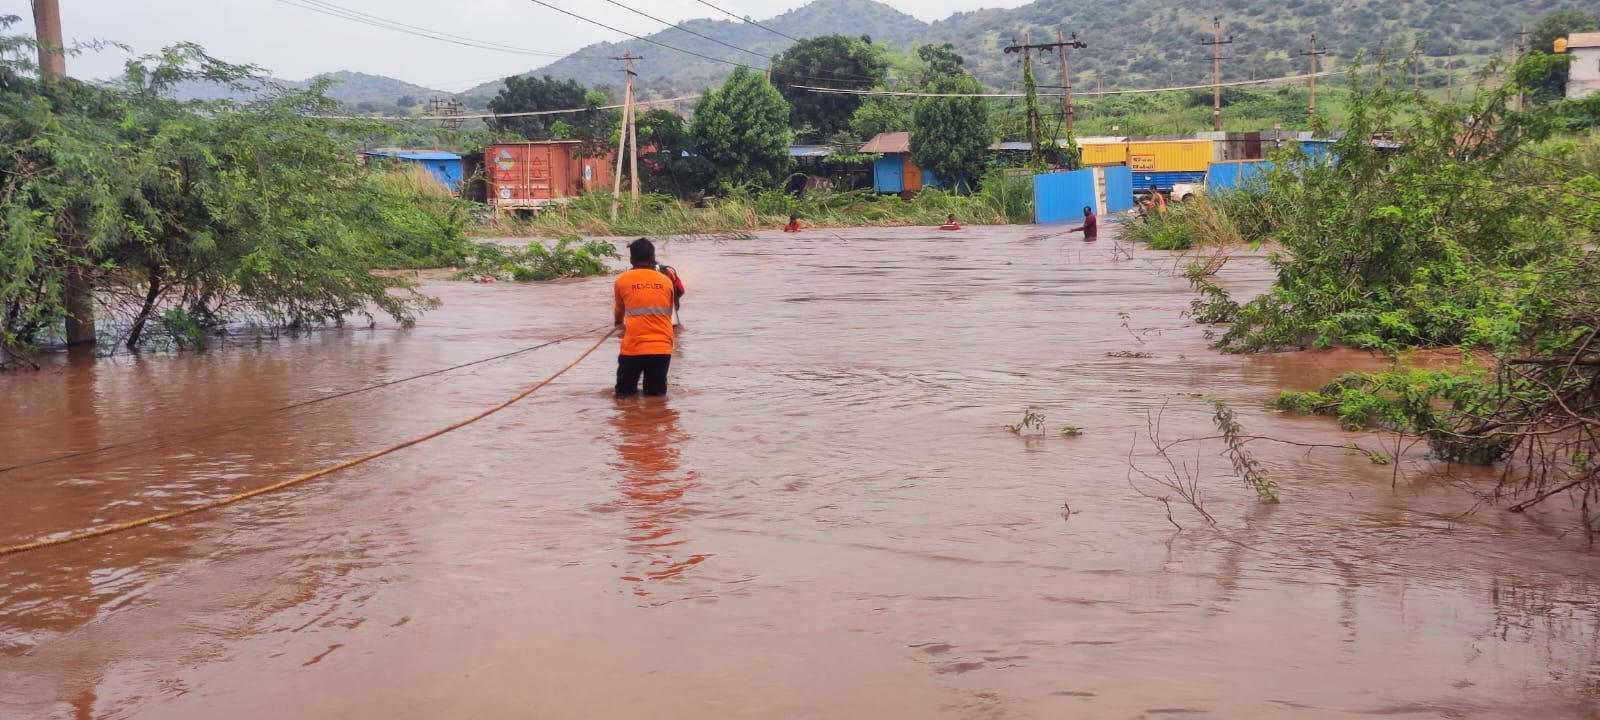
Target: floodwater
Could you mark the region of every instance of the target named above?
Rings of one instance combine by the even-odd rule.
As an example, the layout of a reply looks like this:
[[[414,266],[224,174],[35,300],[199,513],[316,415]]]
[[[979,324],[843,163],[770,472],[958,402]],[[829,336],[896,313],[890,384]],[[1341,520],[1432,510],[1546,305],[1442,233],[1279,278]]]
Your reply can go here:
[[[1153,451],[1152,428],[1163,442],[1213,435],[1207,393],[1228,401],[1252,435],[1376,449],[1393,439],[1340,432],[1330,421],[1272,415],[1263,408],[1280,388],[1309,388],[1370,359],[1351,353],[1221,356],[1182,315],[1192,296],[1169,256],[1020,226],[944,233],[916,228],[762,235],[755,240],[671,242],[662,254],[690,285],[668,401],[610,399],[616,340],[529,399],[460,431],[280,493],[119,535],[0,559],[0,718],[1349,718],[1600,718],[1600,560],[1558,521],[1474,507],[1466,491],[1429,475],[1414,452],[1396,468],[1353,453],[1259,441],[1248,446],[1283,491],[1281,505],[1258,504],[1212,441],[1174,445],[1170,467]],[[445,305],[408,331],[384,325],[196,353],[70,364],[0,378],[0,467],[45,461],[0,473],[0,546],[136,517],[270,483],[410,438],[490,407],[568,363],[610,322],[608,278],[538,285],[429,282]],[[284,410],[290,406],[574,335],[583,337],[491,362]],[[1164,509],[1161,476],[1194,476],[1216,529],[1180,500]],[[1222,281],[1244,295],[1266,285],[1264,264],[1245,257],[1224,268]],[[1047,418],[1042,436],[1007,432],[1030,404]]]

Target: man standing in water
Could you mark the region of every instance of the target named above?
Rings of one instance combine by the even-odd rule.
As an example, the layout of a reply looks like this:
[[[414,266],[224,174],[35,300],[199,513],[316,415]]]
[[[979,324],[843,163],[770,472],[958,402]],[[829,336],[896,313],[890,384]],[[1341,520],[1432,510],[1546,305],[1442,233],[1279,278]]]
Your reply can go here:
[[[1083,209],[1084,215],[1083,224],[1067,231],[1068,233],[1082,231],[1086,242],[1097,240],[1097,220],[1093,207],[1085,206]]]
[[[641,374],[643,378],[643,393],[647,396],[665,396],[667,387],[667,377],[674,340],[672,318],[675,296],[675,283],[667,275],[657,270],[654,245],[648,239],[640,238],[628,244],[632,269],[618,276],[614,284],[614,323],[623,329],[615,392],[617,398],[628,398],[638,393]]]

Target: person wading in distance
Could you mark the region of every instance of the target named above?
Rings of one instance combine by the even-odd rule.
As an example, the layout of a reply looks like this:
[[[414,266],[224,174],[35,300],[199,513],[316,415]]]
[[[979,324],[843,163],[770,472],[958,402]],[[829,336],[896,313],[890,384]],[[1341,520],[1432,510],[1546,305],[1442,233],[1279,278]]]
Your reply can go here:
[[[1083,209],[1084,215],[1083,224],[1066,232],[1074,232],[1083,231],[1085,242],[1097,240],[1097,219],[1092,207],[1085,206]]]
[[[667,391],[667,378],[674,341],[672,318],[675,296],[675,282],[657,269],[654,245],[648,239],[639,238],[628,245],[632,268],[618,276],[614,284],[614,323],[622,328],[621,350],[619,356],[615,394],[618,399],[630,397],[638,393],[642,375],[644,396],[664,396]]]

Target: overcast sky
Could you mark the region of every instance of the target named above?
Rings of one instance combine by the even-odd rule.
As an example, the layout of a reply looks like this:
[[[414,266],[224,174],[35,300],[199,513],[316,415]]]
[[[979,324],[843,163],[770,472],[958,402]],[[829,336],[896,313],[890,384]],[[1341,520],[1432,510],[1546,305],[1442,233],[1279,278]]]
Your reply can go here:
[[[455,91],[504,76],[533,69],[593,42],[622,40],[626,37],[567,16],[528,0],[61,0],[65,41],[111,40],[129,45],[135,53],[148,53],[178,41],[197,42],[213,55],[228,61],[261,65],[278,78],[296,80],[331,70],[349,70],[389,76],[435,89]],[[302,6],[330,4],[393,22],[417,26],[438,32],[545,54],[499,52],[417,37],[316,12]],[[543,0],[548,3],[638,35],[647,35],[666,27],[600,0]],[[887,4],[927,22],[981,7],[1017,7],[1027,0],[886,0]],[[620,0],[625,4],[674,23],[691,18],[731,19],[696,0]],[[111,50],[67,59],[69,75],[96,79],[118,73],[127,53]],[[707,0],[715,6],[761,21],[806,4],[806,0]],[[0,14],[22,16],[21,32],[33,33],[29,0],[0,0]]]

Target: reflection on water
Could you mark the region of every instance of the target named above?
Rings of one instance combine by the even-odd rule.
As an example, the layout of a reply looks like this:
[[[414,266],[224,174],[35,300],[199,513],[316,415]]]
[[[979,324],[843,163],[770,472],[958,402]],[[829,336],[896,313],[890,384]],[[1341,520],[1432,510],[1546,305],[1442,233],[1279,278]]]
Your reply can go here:
[[[96,541],[0,559],[0,719],[376,717],[471,717],[652,718],[1319,718],[1362,716],[1594,719],[1600,690],[1600,559],[1550,519],[1479,508],[1457,486],[1410,471],[1427,463],[1417,451],[1384,468],[1338,448],[1380,439],[1265,410],[1280,388],[1314,389],[1346,368],[1380,361],[1352,351],[1222,356],[1182,316],[1193,296],[1171,256],[1135,248],[1135,258],[1025,227],[968,230],[866,229],[728,242],[673,242],[671,259],[695,293],[671,399],[611,400],[614,367],[604,351],[507,411],[435,440],[279,494]],[[542,284],[428,283],[445,304],[416,327],[321,333],[257,348],[83,363],[0,377],[0,467],[113,445],[113,449],[0,473],[0,545],[106,523],[248,489],[419,435],[492,406],[573,359],[571,343],[310,406],[300,403],[579,333],[610,313],[608,279]],[[1208,394],[1226,399],[1250,434],[1333,446],[1332,451],[1252,441],[1252,455],[1281,487],[1282,505],[1259,505],[1212,440],[1183,446],[1181,470],[1195,472],[1216,530],[1186,514],[1177,533],[1159,504],[1128,487],[1128,461],[1159,467],[1146,438],[1154,413],[1167,440],[1215,435]],[[1217,280],[1241,297],[1264,288],[1271,269],[1258,259],[1234,258]],[[1002,429],[1031,405],[1048,417],[1047,435],[1021,439]]]
[[[696,486],[696,474],[679,468],[679,446],[687,439],[680,427],[678,415],[663,398],[633,398],[617,402],[617,411],[610,421],[617,433],[615,444],[619,459],[611,464],[621,476],[618,482],[622,498],[620,502],[628,525],[629,554],[636,559],[622,579],[634,584],[634,593],[641,598],[650,595],[649,584],[673,578],[704,561],[708,556],[698,553],[685,553],[678,549],[689,541],[678,535],[677,523],[685,510],[685,495]]]

